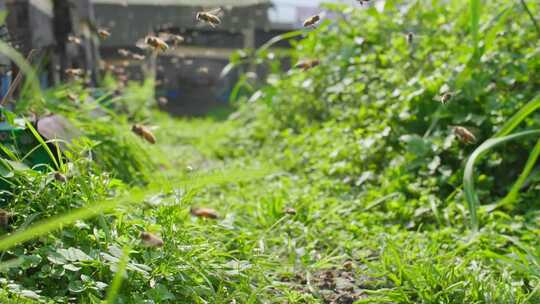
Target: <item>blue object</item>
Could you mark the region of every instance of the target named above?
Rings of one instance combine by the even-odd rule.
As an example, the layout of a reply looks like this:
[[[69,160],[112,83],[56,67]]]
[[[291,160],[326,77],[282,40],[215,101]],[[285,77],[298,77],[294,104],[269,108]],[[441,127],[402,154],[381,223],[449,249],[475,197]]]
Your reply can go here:
[[[48,86],[48,77],[47,73],[43,73],[39,75],[40,85],[42,89],[46,89]]]
[[[169,98],[174,99],[180,96],[181,95],[180,91],[176,90],[169,90],[166,92],[166,96]]]
[[[0,95],[2,99],[7,93],[11,84],[12,78],[11,80],[11,75],[5,74],[1,76],[0,83]]]

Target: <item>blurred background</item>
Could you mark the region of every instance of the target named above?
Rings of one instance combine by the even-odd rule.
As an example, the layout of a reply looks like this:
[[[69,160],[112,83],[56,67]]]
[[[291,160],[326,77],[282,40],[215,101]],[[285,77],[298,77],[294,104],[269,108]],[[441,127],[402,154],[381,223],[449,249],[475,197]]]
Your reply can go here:
[[[88,76],[88,86],[96,85],[111,75],[124,85],[129,81],[142,81],[149,75],[155,75],[156,97],[163,109],[173,114],[182,116],[203,115],[214,109],[226,106],[233,87],[241,73],[248,71],[256,79],[266,72],[264,68],[242,67],[224,75],[220,75],[237,49],[254,50],[275,36],[301,28],[304,19],[321,12],[320,1],[298,0],[293,1],[277,0],[40,0],[0,0],[0,10],[6,10],[5,23],[1,30],[1,39],[6,40],[33,64],[39,66],[41,86],[46,87],[61,83],[67,79],[66,69],[82,69]],[[183,37],[183,42],[155,56],[149,54],[141,45],[148,34],[158,35],[161,31]],[[1,97],[15,93],[8,91],[18,72],[6,58],[0,58],[2,81]],[[210,10],[221,7],[220,17],[223,22],[215,28],[195,19],[197,12]],[[273,50],[284,51],[291,46],[287,41],[273,45]],[[282,68],[287,69],[291,63],[284,57]],[[105,29],[108,35],[95,35]],[[342,2],[356,2],[351,0]]]

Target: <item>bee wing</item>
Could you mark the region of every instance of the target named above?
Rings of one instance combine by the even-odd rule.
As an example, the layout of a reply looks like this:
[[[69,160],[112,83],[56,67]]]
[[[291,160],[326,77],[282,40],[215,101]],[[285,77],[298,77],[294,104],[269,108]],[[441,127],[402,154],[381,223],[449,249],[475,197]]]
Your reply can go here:
[[[159,33],[158,38],[162,39],[163,41],[168,42],[171,40],[173,35],[169,33],[164,32],[160,32],[162,33]]]
[[[149,48],[149,47],[146,43],[145,38],[141,39],[140,39],[135,43],[136,47],[142,50],[145,50]]]
[[[211,10],[205,11],[207,13],[215,16],[220,17],[223,15],[223,10],[219,7]]]

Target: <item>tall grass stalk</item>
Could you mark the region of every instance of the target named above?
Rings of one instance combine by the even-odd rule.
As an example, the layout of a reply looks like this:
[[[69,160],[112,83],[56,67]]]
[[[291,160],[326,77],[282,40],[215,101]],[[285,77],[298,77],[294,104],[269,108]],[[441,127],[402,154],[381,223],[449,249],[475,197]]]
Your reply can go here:
[[[520,2],[523,8],[526,12],[531,20],[540,38],[540,27],[537,22],[534,16],[530,10],[528,6],[525,1],[526,0],[520,0]]]
[[[475,233],[478,229],[479,225],[477,215],[477,209],[479,205],[479,201],[478,196],[474,187],[474,166],[477,161],[491,149],[501,144],[528,136],[536,136],[540,135],[540,129],[525,131],[502,137],[491,138],[482,143],[472,154],[467,161],[464,174],[464,190],[470,214],[470,222],[471,228]]]
[[[31,123],[27,121],[26,123],[27,127],[31,132],[39,143],[41,147],[45,150],[51,159],[51,160],[55,166],[55,167],[58,171],[60,169],[60,165],[56,157],[45,141],[39,133],[32,125]],[[61,157],[59,153],[58,156],[57,154],[59,160]]]
[[[471,0],[470,3],[470,26],[471,32],[473,39],[474,53],[473,55],[475,62],[479,59],[479,24],[481,9],[481,4],[480,0]]]
[[[109,304],[114,304],[120,288],[124,277],[126,273],[126,270],[129,259],[129,254],[130,248],[126,246],[123,249],[123,253],[118,263],[116,268],[116,272],[112,282],[111,283],[107,294],[107,298],[106,303]]]
[[[506,136],[511,132],[526,118],[532,113],[540,107],[540,95],[538,95],[520,109],[517,113],[508,120],[494,136],[486,141],[475,150],[469,158],[466,164],[463,181],[465,194],[470,214],[470,224],[473,231],[478,230],[477,209],[479,205],[479,201],[474,184],[474,165],[487,151],[496,146],[505,142],[524,136],[533,135],[529,132],[537,132],[537,130],[522,132],[514,135]],[[532,152],[526,165],[509,194],[503,199],[502,203],[510,203],[513,191],[517,192],[521,187],[526,178],[530,173],[529,167],[533,166],[535,161],[538,156],[535,157],[537,146]]]
[[[499,202],[496,206],[507,206],[513,203],[517,199],[518,193],[522,187],[525,183],[527,179],[534,167],[540,155],[540,140],[538,140],[535,146],[531,152],[523,170],[507,195],[501,200]]]

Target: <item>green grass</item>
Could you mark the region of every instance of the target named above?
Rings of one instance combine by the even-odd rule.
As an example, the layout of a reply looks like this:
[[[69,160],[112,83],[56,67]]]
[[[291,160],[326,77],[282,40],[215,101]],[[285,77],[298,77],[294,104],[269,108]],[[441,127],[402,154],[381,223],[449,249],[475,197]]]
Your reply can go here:
[[[525,11],[506,2],[457,1],[413,1],[399,7],[388,0],[383,13],[374,8],[354,9],[341,5],[327,5],[340,16],[336,22],[325,21],[314,30],[284,34],[251,55],[272,73],[262,87],[242,81],[234,95],[236,111],[225,121],[221,112],[204,119],[176,119],[155,111],[151,80],[143,85],[132,84],[121,94],[85,99],[92,94],[76,82],[41,93],[43,100],[29,99],[28,107],[42,114],[49,111],[66,116],[83,134],[62,157],[38,171],[15,164],[25,158],[14,144],[0,147],[10,162],[3,162],[0,206],[12,215],[0,241],[0,302],[24,303],[31,298],[53,303],[384,303],[540,303],[540,248],[538,243],[540,182],[537,166],[538,94],[540,64],[535,30]],[[322,63],[313,70],[281,72],[281,54],[270,55],[270,43],[303,35],[304,39],[292,42],[291,59],[318,58]],[[130,131],[133,122],[151,126],[158,143],[151,146]],[[472,130],[479,141],[468,146],[459,142],[450,129],[459,124]],[[143,230],[161,236],[163,248],[144,247],[139,238]],[[219,215],[217,219],[195,218],[189,211],[195,207],[214,208]],[[489,208],[509,192],[512,196],[511,208]],[[443,106],[438,101],[442,92],[453,92],[452,100]],[[68,102],[67,93],[76,93],[82,101]],[[115,82],[111,78],[104,84],[108,91],[115,89]],[[66,175],[66,181],[54,179],[56,169]],[[45,141],[35,134],[37,147],[47,147]],[[415,32],[412,44],[404,38],[407,32]],[[473,47],[475,64],[469,64]],[[47,156],[57,151],[47,148]]]

